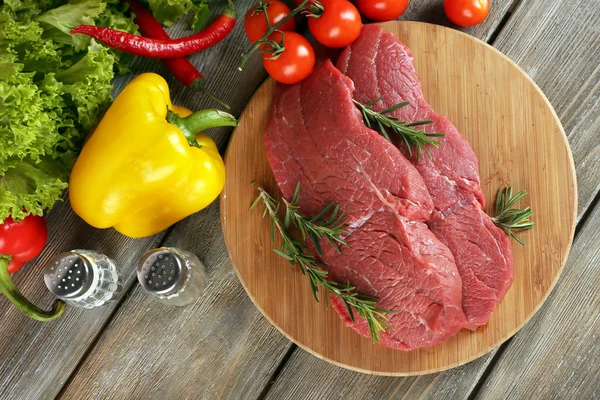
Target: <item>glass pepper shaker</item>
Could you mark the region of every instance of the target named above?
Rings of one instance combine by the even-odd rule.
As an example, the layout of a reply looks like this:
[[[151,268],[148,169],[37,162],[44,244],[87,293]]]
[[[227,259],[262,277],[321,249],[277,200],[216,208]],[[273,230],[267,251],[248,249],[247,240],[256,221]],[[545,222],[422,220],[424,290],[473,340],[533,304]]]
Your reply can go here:
[[[90,309],[101,306],[114,299],[121,290],[121,285],[115,262],[106,256],[92,251],[78,249],[56,255],[49,263],[44,274],[45,284],[53,294],[72,306]]]
[[[137,275],[142,288],[161,302],[168,305],[182,306],[191,303],[200,297],[206,284],[206,278],[204,265],[193,253],[179,249],[167,247],[161,247],[147,252],[140,260],[137,266]]]

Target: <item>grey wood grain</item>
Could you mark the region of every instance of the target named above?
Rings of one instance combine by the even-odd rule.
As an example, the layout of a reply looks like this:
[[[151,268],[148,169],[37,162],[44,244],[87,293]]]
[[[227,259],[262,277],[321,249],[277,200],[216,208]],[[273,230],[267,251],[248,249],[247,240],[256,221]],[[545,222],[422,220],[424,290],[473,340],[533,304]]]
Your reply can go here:
[[[494,46],[512,59],[532,77],[545,93],[559,116],[569,140],[574,156],[577,171],[580,217],[600,190],[600,117],[599,109],[600,91],[600,0],[565,0],[548,2],[541,0],[528,0],[521,2],[514,15],[503,29]]]
[[[293,354],[276,381],[267,394],[266,399],[280,400],[289,399],[315,400],[322,399],[357,399],[370,400],[412,398],[427,399],[460,399],[466,397],[479,378],[493,352],[467,365],[456,368],[444,373],[402,378],[385,377],[362,374],[334,366],[298,348]]]
[[[32,320],[13,307],[5,298],[0,297],[0,395],[1,399],[18,399],[51,398],[62,386],[118,304],[113,303],[98,309],[85,311],[70,307],[60,319],[47,323],[43,323]],[[55,254],[75,248],[94,249],[115,259],[124,278],[126,288],[130,288],[133,281],[131,273],[133,263],[148,248],[158,243],[162,235],[139,240],[128,239],[112,230],[102,231],[90,228],[73,213],[67,202],[59,205],[47,216],[50,240],[45,250],[36,260],[29,263],[13,276],[17,285],[32,301],[41,306],[49,307],[52,302],[52,297],[45,287],[42,275],[47,261]]]
[[[203,297],[192,306],[178,308],[165,306],[153,300],[137,286],[125,302],[61,397],[65,399],[100,398],[104,399],[139,398],[176,399],[254,398],[260,393],[289,346],[289,341],[269,324],[254,307],[236,277],[226,253],[218,216],[218,205],[213,203],[208,212],[180,223],[165,245],[185,248],[200,256],[206,265],[209,285]]]
[[[600,207],[597,206],[576,240],[559,286],[554,290],[543,308],[519,334],[515,336],[503,355],[495,365],[478,396],[482,399],[511,398],[544,399],[596,399],[600,397],[600,302],[598,290],[600,286],[600,234]]]
[[[579,182],[579,219],[583,216],[600,188],[600,134],[600,117],[598,111],[600,63],[600,35],[598,31],[600,2],[547,1],[524,1],[519,4],[507,25],[503,28],[494,45],[528,72],[550,99],[563,123],[573,151]],[[375,391],[367,393],[372,398],[423,398],[440,399],[468,397],[492,359],[492,353],[465,366],[444,373],[416,378],[390,378],[368,377],[327,364],[298,349],[269,392],[269,398],[335,398],[337,392],[352,397],[366,395],[362,390],[366,385]],[[535,378],[541,379],[543,371],[531,378],[522,365],[523,359],[517,355],[526,349],[522,346],[515,351],[514,362],[505,367],[512,370],[511,379],[506,379],[505,370],[495,375],[497,381],[514,388],[527,381],[531,387],[539,385]],[[591,341],[572,357],[585,357],[586,351],[592,352],[590,362],[595,362],[598,356]],[[490,398],[503,398],[506,388],[496,382],[490,392]],[[563,310],[560,303],[549,303],[543,306],[544,312],[555,315]],[[587,253],[590,249],[573,249],[572,257],[582,257],[575,252]],[[512,398],[522,398],[534,392],[516,392]],[[544,379],[544,386],[554,387],[560,383]],[[537,339],[531,337],[522,341],[533,346]],[[563,355],[566,350],[557,345],[553,350]],[[329,385],[314,385],[315,375],[319,382],[329,382]],[[547,336],[553,336],[553,328],[546,326]],[[557,290],[565,290],[560,287],[567,278],[562,277]],[[571,335],[578,321],[571,321]],[[588,379],[592,387],[593,373]],[[536,360],[542,365],[544,357]],[[562,398],[548,396],[540,398]],[[517,338],[525,334],[525,329]],[[526,326],[535,325],[533,321]],[[589,236],[593,231],[586,231]]]

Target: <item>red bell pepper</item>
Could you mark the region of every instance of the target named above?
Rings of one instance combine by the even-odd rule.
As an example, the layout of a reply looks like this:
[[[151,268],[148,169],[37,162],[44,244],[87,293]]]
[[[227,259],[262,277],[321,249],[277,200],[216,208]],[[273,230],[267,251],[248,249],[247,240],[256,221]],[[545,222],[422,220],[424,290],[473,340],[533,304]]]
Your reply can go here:
[[[41,321],[48,321],[59,317],[65,311],[65,303],[59,300],[56,301],[51,311],[45,311],[32,304],[26,297],[22,295],[13,282],[10,275],[20,269],[25,262],[34,258],[43,250],[47,237],[47,227],[43,217],[29,215],[20,222],[16,222],[9,216],[0,226],[0,291],[20,310],[32,318]]]

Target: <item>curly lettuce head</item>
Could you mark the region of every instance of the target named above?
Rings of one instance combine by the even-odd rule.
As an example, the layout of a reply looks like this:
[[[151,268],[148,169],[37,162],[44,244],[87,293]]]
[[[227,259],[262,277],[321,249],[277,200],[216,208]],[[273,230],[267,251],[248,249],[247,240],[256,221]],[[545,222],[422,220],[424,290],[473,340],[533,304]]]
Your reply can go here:
[[[117,0],[103,1],[98,0],[62,1],[5,0],[0,7],[0,223],[9,216],[19,220],[29,214],[40,215],[53,206],[67,186],[69,173],[86,135],[97,123],[112,101],[111,94],[114,71],[126,69],[120,61],[121,55],[81,35],[71,36],[68,32],[79,24],[97,24],[134,32],[137,28],[129,18],[124,17]]]

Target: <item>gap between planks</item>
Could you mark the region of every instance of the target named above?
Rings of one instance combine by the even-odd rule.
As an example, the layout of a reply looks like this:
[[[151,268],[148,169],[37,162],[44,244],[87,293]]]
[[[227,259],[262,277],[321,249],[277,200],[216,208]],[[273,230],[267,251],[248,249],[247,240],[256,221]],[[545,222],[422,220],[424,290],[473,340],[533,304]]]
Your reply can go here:
[[[488,364],[485,368],[478,381],[473,387],[471,391],[468,395],[467,400],[475,400],[477,395],[487,380],[489,375],[491,375],[495,365],[498,361],[512,340],[512,336],[504,343],[499,347],[497,352],[493,356]]]
[[[257,400],[263,400],[266,396],[277,379],[281,373],[291,357],[298,347],[295,343],[291,343],[291,345],[286,352],[283,358],[281,359],[273,373],[270,377],[265,386],[257,398]]]
[[[505,15],[501,19],[497,26],[491,33],[489,37],[486,41],[488,44],[493,45],[499,35],[513,14],[516,8],[521,1],[522,0],[514,0],[511,4]]]

